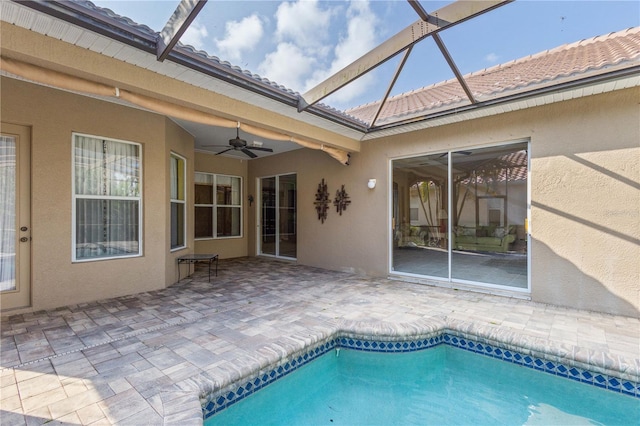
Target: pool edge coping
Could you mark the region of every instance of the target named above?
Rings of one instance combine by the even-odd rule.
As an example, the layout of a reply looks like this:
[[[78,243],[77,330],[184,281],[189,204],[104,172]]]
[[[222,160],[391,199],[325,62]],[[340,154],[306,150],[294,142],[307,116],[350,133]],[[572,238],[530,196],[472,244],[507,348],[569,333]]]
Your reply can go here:
[[[408,342],[448,335],[476,343],[529,356],[534,360],[539,360],[577,369],[579,375],[585,372],[592,374],[591,381],[582,381],[606,389],[607,383],[603,386],[593,383],[593,376],[599,375],[607,380],[611,378],[635,384],[634,393],[622,392],[627,395],[640,398],[639,380],[640,360],[636,359],[635,364],[621,357],[614,357],[601,351],[584,349],[575,345],[554,343],[546,339],[525,335],[514,330],[491,324],[478,324],[473,322],[457,320],[444,316],[427,318],[410,323],[399,323],[341,320],[327,332],[318,331],[317,335],[291,335],[284,340],[272,343],[257,350],[262,359],[253,358],[255,368],[251,369],[226,365],[225,379],[214,379],[206,372],[182,383],[181,392],[197,391],[199,404],[200,420],[204,421],[204,411],[206,400],[234,391],[246,382],[285,365],[300,356],[313,351],[330,342],[343,338],[349,338],[363,341]],[[516,363],[551,374],[543,365],[532,366],[517,362]],[[472,350],[485,355],[500,358],[484,352]],[[428,349],[432,345],[414,350]],[[573,378],[566,375],[557,373],[562,377]],[[332,349],[328,347],[322,354]]]

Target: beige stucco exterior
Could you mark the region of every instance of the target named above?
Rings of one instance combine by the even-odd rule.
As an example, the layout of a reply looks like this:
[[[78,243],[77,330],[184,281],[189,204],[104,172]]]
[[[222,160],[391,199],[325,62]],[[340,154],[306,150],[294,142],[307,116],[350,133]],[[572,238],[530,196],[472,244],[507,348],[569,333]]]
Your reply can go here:
[[[390,206],[390,160],[395,158],[518,141],[530,140],[531,231],[531,298],[536,301],[590,310],[638,316],[640,311],[640,189],[640,137],[638,101],[639,90],[634,88],[421,131],[365,142],[360,153],[352,154],[351,165],[345,168],[316,152],[295,151],[282,156],[251,161],[249,175],[252,186],[256,177],[289,172],[298,172],[298,261],[303,264],[376,276],[386,276],[389,270]],[[332,207],[324,224],[318,221],[313,202],[317,186],[323,178],[328,183],[330,198],[343,183],[353,202],[340,217]],[[377,178],[377,186],[373,191],[367,188],[368,178]],[[255,233],[250,238],[250,255],[255,253]],[[251,229],[255,231],[255,223],[250,218]]]
[[[2,122],[27,126],[31,131],[31,178],[32,230],[31,269],[32,303],[28,310],[38,310],[163,288],[178,281],[176,257],[188,253],[219,253],[221,258],[257,255],[257,204],[248,205],[249,194],[258,199],[257,178],[290,173],[297,173],[297,263],[373,276],[388,276],[391,242],[391,159],[520,141],[530,141],[530,242],[531,298],[535,301],[636,317],[640,316],[640,132],[639,88],[625,89],[372,140],[364,142],[268,110],[256,102],[243,102],[11,25],[0,26],[2,55],[267,129],[281,131],[351,151],[350,166],[344,166],[321,151],[302,149],[255,160],[238,160],[194,151],[193,137],[167,117],[116,103],[4,77],[0,80],[2,93],[0,116]],[[72,166],[71,145],[74,132],[140,143],[143,148],[143,253],[141,257],[72,263]],[[239,238],[193,241],[193,175],[195,171],[240,176],[243,180],[243,235]],[[169,160],[172,152],[184,157],[187,163],[187,247],[173,252],[170,248]],[[332,205],[325,223],[319,222],[314,205],[316,191],[322,178],[327,182],[331,200],[343,184],[352,202],[340,216]],[[367,189],[368,179],[377,178],[377,188]]]
[[[16,80],[1,78],[2,98],[0,114],[3,122],[28,126],[31,130],[31,197],[32,209],[31,227],[32,309],[43,309],[103,299],[120,295],[162,288],[178,280],[174,257],[193,249],[193,238],[188,239],[188,249],[171,253],[169,237],[169,153],[174,152],[187,158],[187,170],[193,170],[193,138],[166,117]],[[72,136],[74,132],[140,143],[143,151],[143,256],[134,258],[72,263]],[[193,192],[193,174],[189,173],[188,186]],[[192,216],[192,204],[187,213]]]

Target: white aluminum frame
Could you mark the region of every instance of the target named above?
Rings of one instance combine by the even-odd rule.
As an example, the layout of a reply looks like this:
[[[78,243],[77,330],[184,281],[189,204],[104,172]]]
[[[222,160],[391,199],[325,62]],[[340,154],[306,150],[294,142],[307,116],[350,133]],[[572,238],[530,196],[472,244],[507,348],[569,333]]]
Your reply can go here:
[[[143,181],[143,147],[141,143],[94,135],[77,132],[72,132],[71,143],[71,174],[72,204],[71,208],[72,216],[72,233],[71,231],[72,242],[71,247],[72,263],[79,263],[108,260],[142,257],[144,252],[143,247],[143,190],[144,186]],[[80,259],[76,259],[76,201],[78,197],[75,192],[75,144],[77,136],[86,137],[133,145],[137,145],[139,149],[139,197],[97,196],[86,195],[79,197],[85,199],[98,199],[102,200],[106,199],[115,200],[137,200],[139,204],[138,213],[138,253],[129,255],[100,257],[96,258]]]
[[[170,208],[172,203],[182,204],[183,208],[183,230],[184,240],[183,245],[175,247],[170,247],[170,252],[175,252],[187,248],[187,220],[187,200],[188,196],[187,185],[187,162],[186,158],[172,151],[170,153],[170,158],[174,157],[183,162],[184,163],[182,180],[183,188],[184,200],[174,199],[170,197]],[[170,227],[174,226],[171,222]],[[171,180],[171,171],[169,174]]]
[[[194,174],[196,173],[205,174],[213,176],[213,204],[194,204],[194,230],[195,228],[195,207],[212,207],[213,237],[204,237],[194,238],[195,241],[220,240],[229,239],[238,239],[244,237],[244,202],[243,198],[244,188],[244,184],[243,177],[234,175],[207,172],[195,171]],[[217,185],[217,176],[221,176],[240,179],[240,206],[232,205],[218,205],[215,192]],[[217,236],[217,207],[223,207],[240,208],[240,234],[236,236]],[[194,187],[196,183],[194,178]]]
[[[279,196],[277,196],[276,205],[276,216],[275,220],[276,228],[276,241],[275,254],[271,254],[262,252],[262,216],[260,207],[262,204],[262,179],[272,178],[276,178],[276,187],[278,187],[280,176],[296,175],[296,195],[297,193],[297,184],[298,172],[291,172],[287,173],[283,173],[258,177],[256,179],[257,196],[256,203],[256,251],[257,255],[262,256],[275,258],[283,260],[297,260],[297,249],[296,252],[296,257],[280,256],[280,243],[279,239],[280,231],[280,219]],[[298,234],[297,223],[296,224],[296,235]],[[297,213],[297,201],[296,203],[296,215]]]
[[[452,279],[452,256],[453,250],[450,244],[448,248],[448,278],[396,271],[393,270],[393,259],[394,239],[390,230],[388,240],[388,272],[391,278],[404,279],[408,281],[449,288],[462,288],[467,290],[525,298],[530,298],[531,290],[531,268],[532,264],[531,253],[531,216],[530,212],[531,204],[531,138],[523,138],[514,140],[488,144],[477,145],[466,147],[460,147],[446,151],[440,151],[426,152],[389,158],[388,165],[389,192],[388,197],[388,229],[392,230],[393,204],[393,161],[429,155],[447,154],[448,166],[448,200],[447,211],[451,213],[452,205],[452,193],[453,189],[451,183],[453,162],[451,153],[461,150],[471,150],[504,146],[527,143],[527,199],[526,213],[528,226],[527,233],[527,288],[519,288],[502,285],[457,279]],[[447,220],[447,227],[448,241],[451,241],[452,228],[450,220]]]

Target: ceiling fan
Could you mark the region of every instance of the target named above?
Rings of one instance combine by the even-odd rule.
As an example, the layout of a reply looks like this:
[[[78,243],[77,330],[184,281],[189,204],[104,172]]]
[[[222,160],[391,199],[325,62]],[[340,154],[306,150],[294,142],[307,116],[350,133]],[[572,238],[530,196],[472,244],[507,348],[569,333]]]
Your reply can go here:
[[[251,158],[255,158],[258,156],[251,151],[252,150],[262,151],[269,152],[273,152],[272,148],[266,148],[254,146],[247,146],[247,142],[239,137],[239,128],[236,128],[237,134],[235,138],[229,140],[229,145],[231,147],[217,153],[214,155],[219,155],[232,150],[239,151],[243,152],[246,155]],[[226,147],[226,145],[203,145],[203,147]]]

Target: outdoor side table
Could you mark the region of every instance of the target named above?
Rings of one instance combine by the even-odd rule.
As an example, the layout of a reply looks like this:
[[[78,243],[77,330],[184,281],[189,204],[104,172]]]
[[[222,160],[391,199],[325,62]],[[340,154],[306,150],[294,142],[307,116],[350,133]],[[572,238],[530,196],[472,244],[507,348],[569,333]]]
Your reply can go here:
[[[191,266],[189,265],[199,262],[208,263],[209,273],[209,283],[211,276],[211,265],[215,262],[215,274],[217,277],[218,267],[218,262],[219,254],[191,254],[187,255],[181,256],[177,258],[179,274],[179,282],[180,280],[180,265],[186,262],[189,266],[189,272],[188,276],[192,275],[191,274]]]

